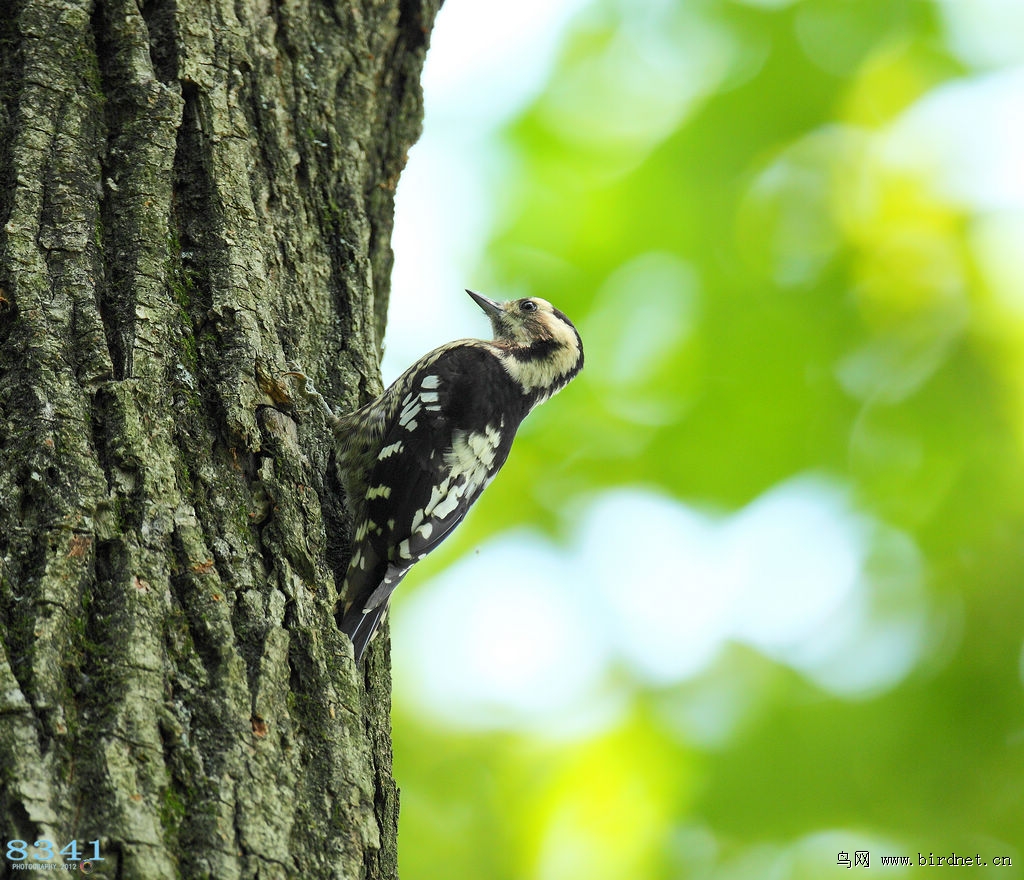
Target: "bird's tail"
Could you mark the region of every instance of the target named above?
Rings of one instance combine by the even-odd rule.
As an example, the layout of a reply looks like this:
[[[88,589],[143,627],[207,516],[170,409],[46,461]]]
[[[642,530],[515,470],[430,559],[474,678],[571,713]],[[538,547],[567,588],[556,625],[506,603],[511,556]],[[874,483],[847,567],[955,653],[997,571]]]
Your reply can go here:
[[[408,569],[389,566],[381,582],[365,602],[355,602],[344,615],[340,629],[349,636],[353,644],[356,663],[360,663],[366,649],[376,632],[387,611],[391,594],[407,573]]]
[[[365,612],[359,608],[353,608],[344,616],[341,627],[342,631],[348,635],[353,644],[356,664],[361,663],[362,657],[377,629],[386,614],[388,603],[384,602],[376,608]]]

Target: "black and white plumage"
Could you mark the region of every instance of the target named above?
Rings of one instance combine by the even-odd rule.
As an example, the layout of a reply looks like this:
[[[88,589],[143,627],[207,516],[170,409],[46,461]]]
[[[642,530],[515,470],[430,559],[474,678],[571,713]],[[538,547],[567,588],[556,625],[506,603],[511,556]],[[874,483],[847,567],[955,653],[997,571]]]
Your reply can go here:
[[[570,320],[545,300],[534,297],[499,303],[467,290],[492,321],[493,341],[466,339],[439,347],[416,362],[379,398],[352,413],[333,420],[338,444],[338,468],[354,523],[353,553],[342,592],[342,629],[351,638],[358,663],[386,611],[391,594],[412,567],[450,534],[505,462],[520,423],[532,409],[559,391],[583,368],[582,340]]]

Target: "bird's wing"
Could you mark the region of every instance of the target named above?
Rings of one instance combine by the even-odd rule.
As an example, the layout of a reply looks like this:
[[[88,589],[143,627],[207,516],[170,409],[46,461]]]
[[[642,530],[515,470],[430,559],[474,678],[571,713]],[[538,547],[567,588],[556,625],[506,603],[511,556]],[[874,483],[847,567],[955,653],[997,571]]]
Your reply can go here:
[[[505,461],[521,417],[514,389],[498,360],[487,350],[468,346],[450,349],[414,373],[395,409],[365,483],[365,497],[358,502],[359,515],[353,542],[355,548],[345,586],[345,621],[356,627],[360,616],[378,614],[405,573],[449,535]]]

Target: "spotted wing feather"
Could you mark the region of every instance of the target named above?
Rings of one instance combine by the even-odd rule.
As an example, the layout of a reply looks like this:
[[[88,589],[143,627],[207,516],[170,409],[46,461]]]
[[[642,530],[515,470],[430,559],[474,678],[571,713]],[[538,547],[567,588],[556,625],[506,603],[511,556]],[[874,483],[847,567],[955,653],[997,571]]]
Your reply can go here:
[[[438,359],[426,365],[416,365],[407,380],[396,383],[406,392],[397,400],[365,482],[364,495],[356,507],[355,547],[344,590],[345,609],[341,627],[352,639],[359,659],[384,613],[391,594],[414,563],[426,556],[452,532],[507,458],[515,432],[528,407],[496,357],[482,347],[462,346],[449,349]]]

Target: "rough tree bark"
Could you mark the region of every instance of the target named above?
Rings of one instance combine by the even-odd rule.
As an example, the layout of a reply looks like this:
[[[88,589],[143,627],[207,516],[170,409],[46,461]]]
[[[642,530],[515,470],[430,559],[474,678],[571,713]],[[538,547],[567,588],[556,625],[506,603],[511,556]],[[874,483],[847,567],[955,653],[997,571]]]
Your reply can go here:
[[[397,790],[391,778],[387,645],[370,652],[365,675],[357,672],[332,614],[347,550],[323,417],[303,406],[298,415],[280,412],[279,373],[298,362],[340,406],[354,406],[379,387],[378,361],[387,301],[394,188],[421,119],[419,75],[438,0],[0,0],[0,840],[79,842],[80,856],[101,852],[92,874],[111,878],[396,877]]]

